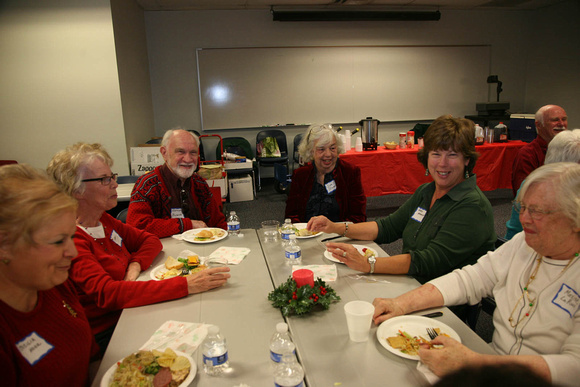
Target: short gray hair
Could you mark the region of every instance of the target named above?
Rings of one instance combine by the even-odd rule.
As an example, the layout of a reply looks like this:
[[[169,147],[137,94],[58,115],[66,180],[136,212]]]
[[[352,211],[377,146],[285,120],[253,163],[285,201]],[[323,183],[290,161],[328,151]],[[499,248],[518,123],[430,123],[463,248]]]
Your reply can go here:
[[[562,162],[558,163],[553,163],[544,165],[533,171],[525,180],[516,199],[520,202],[530,187],[543,183],[551,183],[557,192],[556,200],[565,216],[571,220],[575,228],[580,227],[580,197],[577,195],[580,190],[580,164],[568,162]]]
[[[549,164],[559,162],[571,162],[580,163],[580,129],[575,129],[573,130],[565,130],[557,134],[550,142],[547,149],[545,164]]]
[[[314,125],[311,125],[303,137],[298,148],[299,153],[305,163],[311,162],[314,158],[314,150],[315,146],[326,146],[330,144],[334,141],[336,141],[338,155],[344,152],[344,144],[340,139],[337,132],[333,128],[331,124],[318,124]]]
[[[181,127],[177,127],[166,131],[162,139],[161,146],[166,147],[170,139],[176,130],[177,131],[184,131],[188,133],[193,137],[196,142],[198,148],[200,144],[199,137],[194,133]]]

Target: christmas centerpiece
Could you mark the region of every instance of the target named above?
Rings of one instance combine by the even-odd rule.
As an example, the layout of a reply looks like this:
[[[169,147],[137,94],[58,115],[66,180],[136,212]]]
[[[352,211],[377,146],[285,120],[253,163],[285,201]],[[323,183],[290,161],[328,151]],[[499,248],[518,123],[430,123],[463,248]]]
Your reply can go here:
[[[308,313],[318,306],[324,309],[329,309],[331,303],[340,300],[340,298],[333,289],[329,286],[320,278],[314,280],[312,271],[305,269],[295,270],[292,276],[284,283],[270,293],[268,297],[274,307],[280,308],[283,315],[288,316],[292,314],[301,315]]]

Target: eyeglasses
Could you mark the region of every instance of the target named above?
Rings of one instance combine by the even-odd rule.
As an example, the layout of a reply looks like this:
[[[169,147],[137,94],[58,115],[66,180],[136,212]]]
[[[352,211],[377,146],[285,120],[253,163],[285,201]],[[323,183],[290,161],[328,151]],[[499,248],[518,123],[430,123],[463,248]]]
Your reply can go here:
[[[102,185],[110,185],[112,181],[117,181],[118,174],[116,173],[112,174],[112,175],[99,178],[84,179],[80,181],[83,182],[87,182],[96,181],[100,181]]]
[[[523,213],[523,212],[527,211],[531,218],[535,220],[540,220],[546,215],[558,212],[557,210],[544,210],[536,208],[532,208],[527,206],[518,201],[513,200],[512,204],[515,211],[519,214]]]

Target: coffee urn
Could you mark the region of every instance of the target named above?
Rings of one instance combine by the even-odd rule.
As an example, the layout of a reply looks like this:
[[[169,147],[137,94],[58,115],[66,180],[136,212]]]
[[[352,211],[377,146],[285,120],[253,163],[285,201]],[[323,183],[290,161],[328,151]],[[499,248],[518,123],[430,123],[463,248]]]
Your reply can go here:
[[[371,116],[358,122],[361,126],[361,132],[363,147],[363,151],[377,150],[378,138],[378,126],[381,122],[377,119],[373,119]]]

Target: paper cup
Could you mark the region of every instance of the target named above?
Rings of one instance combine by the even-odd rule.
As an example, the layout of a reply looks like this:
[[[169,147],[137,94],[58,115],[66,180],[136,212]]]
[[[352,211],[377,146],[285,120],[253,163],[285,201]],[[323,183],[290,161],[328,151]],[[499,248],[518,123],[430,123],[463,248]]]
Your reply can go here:
[[[372,318],[374,311],[374,307],[371,303],[364,301],[352,301],[347,303],[344,307],[350,339],[355,342],[363,342],[368,341]]]

